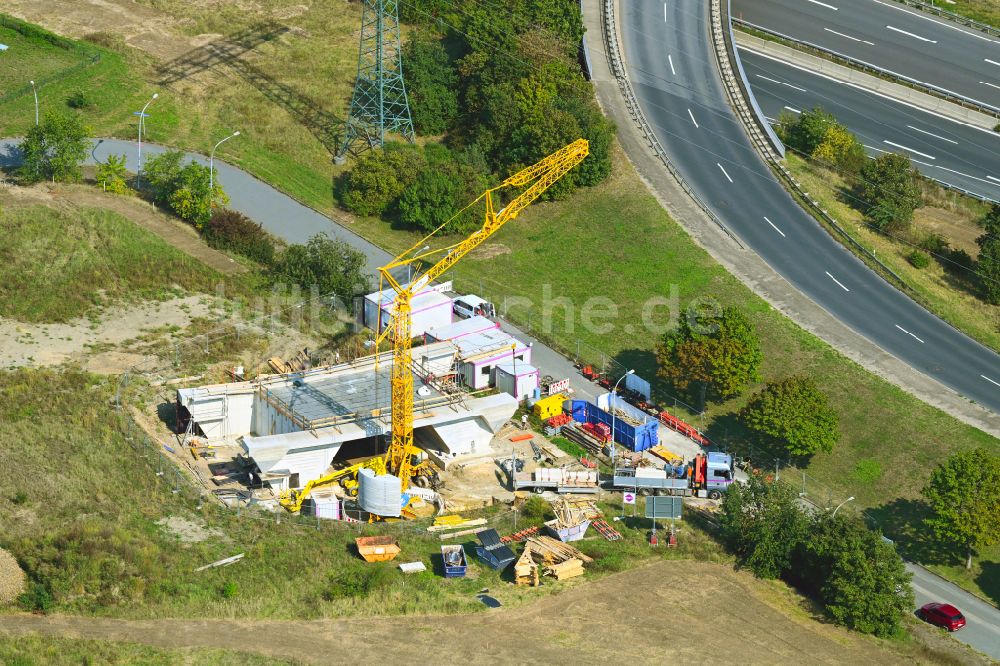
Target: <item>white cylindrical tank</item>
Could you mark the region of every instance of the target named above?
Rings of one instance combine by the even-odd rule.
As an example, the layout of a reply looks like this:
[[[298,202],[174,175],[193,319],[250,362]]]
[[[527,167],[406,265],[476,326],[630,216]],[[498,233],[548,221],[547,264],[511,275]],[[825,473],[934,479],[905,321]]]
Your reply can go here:
[[[401,515],[402,492],[401,487],[401,481],[398,477],[388,474],[377,476],[372,470],[365,468],[360,470],[358,477],[359,484],[358,493],[358,503],[363,510],[380,516],[397,517]]]

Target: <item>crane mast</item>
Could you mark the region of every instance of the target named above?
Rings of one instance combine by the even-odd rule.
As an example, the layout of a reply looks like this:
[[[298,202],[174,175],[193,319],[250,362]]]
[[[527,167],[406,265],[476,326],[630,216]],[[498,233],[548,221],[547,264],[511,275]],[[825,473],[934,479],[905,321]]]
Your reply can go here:
[[[589,153],[589,143],[584,139],[579,139],[526,168],[507,178],[498,186],[487,190],[466,208],[485,200],[485,218],[483,226],[462,241],[440,249],[427,251],[425,243],[442,229],[447,222],[379,269],[381,280],[396,292],[392,322],[378,335],[377,342],[381,342],[391,332],[393,340],[393,363],[391,375],[391,440],[385,458],[387,472],[400,477],[404,492],[409,486],[411,479],[418,471],[413,465],[413,390],[411,316],[411,302],[414,295],[439,277],[519,214],[569,171],[585,159]],[[446,254],[423,273],[402,286],[390,272],[396,268],[421,262],[442,252]],[[499,211],[495,212],[493,194],[505,188],[527,187]]]

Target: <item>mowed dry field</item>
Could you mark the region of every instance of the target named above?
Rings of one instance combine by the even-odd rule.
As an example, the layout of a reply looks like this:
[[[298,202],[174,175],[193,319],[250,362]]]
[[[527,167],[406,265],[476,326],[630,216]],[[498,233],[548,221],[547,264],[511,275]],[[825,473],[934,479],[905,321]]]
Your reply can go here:
[[[723,565],[679,561],[660,562],[588,583],[582,580],[567,591],[509,611],[502,609],[464,616],[368,618],[298,622],[203,620],[130,621],[64,616],[5,616],[0,623],[0,636],[32,633],[90,639],[139,642],[158,647],[210,647],[242,650],[311,663],[331,663],[332,655],[350,655],[355,660],[389,663],[504,663],[514,664],[569,663],[663,663],[681,659],[684,663],[809,664],[936,662],[940,656],[908,644],[888,650],[881,643],[815,620],[794,595],[776,584],[763,582]]]

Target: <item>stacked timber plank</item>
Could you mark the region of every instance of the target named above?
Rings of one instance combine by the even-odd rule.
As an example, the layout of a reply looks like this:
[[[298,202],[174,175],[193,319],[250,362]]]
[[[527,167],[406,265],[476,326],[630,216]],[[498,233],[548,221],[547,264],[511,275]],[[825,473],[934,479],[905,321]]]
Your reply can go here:
[[[583,562],[577,558],[571,558],[564,562],[546,566],[546,574],[554,577],[560,581],[583,575],[584,571],[583,566]]]
[[[539,571],[539,566],[532,558],[532,549],[527,545],[514,566],[515,583],[518,585],[524,585],[537,586],[540,584]]]
[[[551,537],[545,536],[534,536],[527,539],[526,548],[530,548],[532,552],[543,560],[545,564],[557,564],[575,558],[584,563],[592,563],[593,559],[587,556],[574,547]]]

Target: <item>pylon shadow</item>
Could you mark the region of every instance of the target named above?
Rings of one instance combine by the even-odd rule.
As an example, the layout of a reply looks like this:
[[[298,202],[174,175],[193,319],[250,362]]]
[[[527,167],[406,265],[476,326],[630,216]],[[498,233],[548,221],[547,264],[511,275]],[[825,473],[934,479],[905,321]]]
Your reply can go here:
[[[200,46],[175,59],[163,64],[158,71],[158,84],[168,87],[210,70],[234,74],[251,85],[269,100],[287,111],[298,123],[307,128],[310,132],[332,155],[336,154],[342,139],[344,128],[344,120],[323,108],[320,103],[268,74],[248,60],[248,56],[263,44],[273,41],[289,31],[289,27],[273,22],[251,26]]]

